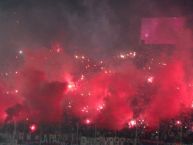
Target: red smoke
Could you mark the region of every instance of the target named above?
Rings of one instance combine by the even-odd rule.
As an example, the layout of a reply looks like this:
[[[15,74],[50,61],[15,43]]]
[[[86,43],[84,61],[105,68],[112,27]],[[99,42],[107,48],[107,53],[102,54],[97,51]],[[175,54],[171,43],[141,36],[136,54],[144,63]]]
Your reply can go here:
[[[153,67],[151,71],[140,67],[132,60],[125,61],[111,62],[98,64],[100,61],[94,61],[84,56],[76,56],[74,60],[73,56],[62,51],[63,49],[59,46],[55,49],[44,51],[25,52],[24,62],[19,69],[19,75],[15,76],[9,76],[13,79],[7,83],[12,85],[14,89],[18,88],[18,94],[5,95],[6,89],[11,89],[4,86],[0,91],[0,116],[1,122],[15,119],[18,121],[28,118],[33,121],[42,122],[57,122],[63,120],[64,111],[70,111],[72,116],[77,117],[83,122],[87,124],[95,123],[98,126],[113,129],[121,129],[134,119],[143,119],[150,125],[156,125],[162,120],[166,120],[177,116],[185,109],[190,108],[193,100],[192,93],[193,80],[191,76],[192,68],[186,65],[191,64],[190,47],[193,47],[192,42],[186,40],[193,40],[190,34],[185,28],[182,39],[181,36],[176,37],[178,43],[173,53],[169,55],[161,52],[159,56],[155,56],[157,61],[152,64]],[[182,46],[183,42],[188,44]],[[173,32],[173,35],[180,35]],[[141,63],[144,62],[138,58]]]

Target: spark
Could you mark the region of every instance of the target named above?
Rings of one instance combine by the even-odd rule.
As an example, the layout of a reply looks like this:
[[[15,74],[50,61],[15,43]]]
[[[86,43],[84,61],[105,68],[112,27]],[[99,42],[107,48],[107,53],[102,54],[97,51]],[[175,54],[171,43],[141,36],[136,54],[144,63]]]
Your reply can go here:
[[[120,53],[120,58],[125,59],[125,55],[121,54]]]
[[[143,119],[142,120],[138,120],[142,126],[143,123],[144,125],[145,120]]]
[[[9,95],[11,93],[8,91],[6,91],[6,94]]]
[[[154,81],[154,77],[153,76],[149,76],[147,79],[148,84],[149,83],[153,83]]]
[[[104,70],[104,67],[99,68],[102,70]]]
[[[77,59],[80,57],[77,55],[74,56],[76,60]]]
[[[59,49],[58,47],[56,50],[57,53],[60,53],[61,51],[60,47]]]
[[[100,111],[104,109],[105,104],[101,104],[97,106],[97,111]]]
[[[176,87],[177,90],[180,90],[180,87]]]
[[[108,74],[108,71],[106,70],[103,72],[106,74]]]
[[[80,79],[83,80],[84,80],[85,76],[82,74]]]
[[[118,58],[122,59],[131,58],[135,58],[137,54],[135,51],[131,51],[127,53],[120,53],[122,54],[118,55]]]
[[[68,88],[71,89],[75,87],[74,84],[68,84]]]
[[[88,113],[88,106],[86,106],[82,108],[81,111],[81,112]]]
[[[131,120],[128,124],[130,128],[135,127],[137,125],[136,120],[132,119],[134,120]]]
[[[164,66],[167,66],[167,64],[165,63],[160,63]]]
[[[193,87],[193,84],[191,83],[187,85],[190,87]]]
[[[145,38],[148,38],[149,36],[149,34],[147,33],[145,33]]]
[[[90,119],[86,119],[85,122],[88,126],[91,122],[91,120]]]
[[[177,120],[176,122],[176,126],[177,124],[178,126],[183,124],[182,123],[180,120]]]
[[[193,108],[193,102],[192,100],[191,108]]]
[[[1,118],[4,120],[8,117],[7,113],[4,112],[2,116],[1,114]]]
[[[87,69],[91,66],[89,64],[84,67]]]
[[[37,125],[35,124],[31,124],[29,127],[29,128],[31,132],[35,132],[37,129]]]
[[[85,60],[90,61],[90,60],[85,58],[87,57],[83,55],[74,55],[75,60],[76,59],[78,59],[82,60],[83,63]]]
[[[15,92],[16,94],[20,91],[16,89]]]
[[[10,74],[7,72],[6,71],[5,76],[8,76]]]
[[[72,108],[72,106],[70,102],[68,104],[68,108]]]
[[[80,57],[83,59],[85,59],[85,56]]]
[[[133,126],[137,125],[136,124],[136,121],[135,120],[131,120],[130,124]]]
[[[136,57],[137,53],[134,51],[132,52],[128,52],[130,53],[126,55],[129,56],[131,58],[132,58]]]
[[[23,50],[19,50],[18,52],[21,56],[23,54]]]
[[[69,82],[67,86],[69,92],[70,91],[74,91],[76,88],[76,86],[74,82]]]
[[[110,70],[105,70],[104,73],[107,74],[111,74],[113,72]]]

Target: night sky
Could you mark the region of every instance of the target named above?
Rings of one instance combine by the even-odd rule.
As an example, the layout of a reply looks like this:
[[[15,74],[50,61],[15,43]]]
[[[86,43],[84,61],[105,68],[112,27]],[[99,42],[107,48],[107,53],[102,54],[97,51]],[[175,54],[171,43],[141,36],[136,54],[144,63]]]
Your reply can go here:
[[[190,0],[183,1],[169,0],[170,1],[146,0],[135,1],[129,0],[123,0],[118,2],[115,0],[108,0],[104,1],[100,0],[96,1],[82,0],[84,1],[74,0],[40,0],[36,1],[32,0],[1,0],[0,3],[0,30],[0,41],[1,45],[0,48],[2,61],[1,62],[1,66],[9,59],[13,58],[18,49],[23,48],[31,48],[36,49],[42,47],[49,47],[53,41],[60,41],[69,51],[80,50],[76,47],[82,47],[81,50],[88,52],[92,54],[97,52],[98,56],[102,53],[107,53],[107,51],[117,49],[120,47],[128,47],[128,45],[136,45],[139,38],[138,34],[140,30],[138,30],[140,26],[139,22],[141,17],[146,16],[168,16],[191,15],[192,13],[193,2]],[[97,51],[93,49],[97,47]]]

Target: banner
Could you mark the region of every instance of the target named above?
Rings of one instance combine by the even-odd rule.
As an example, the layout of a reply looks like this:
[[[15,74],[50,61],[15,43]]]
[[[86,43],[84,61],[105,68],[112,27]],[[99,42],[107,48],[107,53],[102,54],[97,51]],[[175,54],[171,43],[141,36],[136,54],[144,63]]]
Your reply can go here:
[[[47,133],[41,134],[34,134],[18,132],[16,136],[14,137],[10,134],[4,134],[0,133],[0,145],[8,145],[12,144],[17,145],[124,145],[132,144],[134,143],[134,139],[125,138],[121,137],[90,137],[82,136],[77,138],[77,135],[75,134],[63,134],[51,133],[45,134]],[[188,144],[172,143],[167,143],[160,141],[144,140],[140,140],[140,143],[144,145],[150,145],[148,144],[154,145],[158,145],[156,144],[163,145],[193,145],[193,143]]]
[[[132,143],[132,140],[127,138],[110,137],[99,137],[95,138],[85,137],[81,137],[80,140],[80,145],[124,145],[126,143]]]

